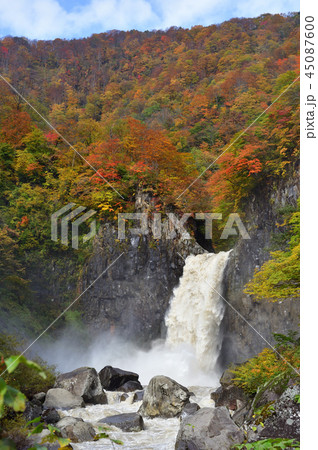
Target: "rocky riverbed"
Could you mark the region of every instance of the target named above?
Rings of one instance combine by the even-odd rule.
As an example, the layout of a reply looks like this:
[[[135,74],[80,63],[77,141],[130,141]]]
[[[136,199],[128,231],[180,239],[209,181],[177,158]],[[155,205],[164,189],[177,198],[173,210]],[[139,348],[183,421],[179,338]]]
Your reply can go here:
[[[52,424],[59,430],[57,434],[70,440],[72,449],[103,449],[124,448],[128,450],[230,450],[232,446],[267,438],[286,438],[299,440],[299,405],[296,400],[299,395],[299,387],[291,384],[280,396],[272,390],[264,391],[260,397],[248,398],[238,387],[234,386],[231,373],[227,370],[220,379],[220,386],[200,387],[196,386],[184,387],[171,378],[162,375],[154,376],[146,387],[140,384],[138,374],[107,366],[98,373],[94,368],[83,367],[57,377],[55,386],[46,393],[37,393],[28,404],[25,414],[30,421],[40,415],[44,424]],[[41,433],[30,438],[30,445],[40,444],[50,432],[45,428]],[[253,413],[256,407],[263,408],[265,416],[257,421]],[[45,444],[52,450],[59,448],[57,444]]]

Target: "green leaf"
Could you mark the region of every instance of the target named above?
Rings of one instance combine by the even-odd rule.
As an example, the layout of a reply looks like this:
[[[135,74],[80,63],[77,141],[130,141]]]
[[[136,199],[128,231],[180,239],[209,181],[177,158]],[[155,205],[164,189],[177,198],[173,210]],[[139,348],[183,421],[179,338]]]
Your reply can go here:
[[[12,356],[6,359],[5,360],[5,365],[6,363],[8,373],[12,373],[19,365],[21,363],[22,363],[38,372],[41,377],[45,379],[46,379],[46,375],[42,368],[36,363],[32,361],[27,359],[22,355],[17,355],[19,356]]]
[[[93,440],[96,441],[100,439],[104,439],[109,438],[109,434],[103,432],[101,433],[100,433],[96,435],[95,436]]]
[[[102,428],[102,426],[98,426],[98,430],[102,432],[106,431],[110,431],[110,428],[108,427],[103,426]]]
[[[13,408],[16,412],[25,410],[25,403],[26,399],[25,395],[16,389],[12,387],[7,385],[7,387],[6,391],[4,395],[4,404],[8,406]]]
[[[48,424],[48,428],[51,433],[61,432],[60,431],[60,430],[52,425]]]
[[[123,445],[125,444],[121,441],[116,439],[110,439],[110,440],[118,445]]]
[[[0,439],[0,449],[3,450],[15,450],[16,448],[15,444],[10,440],[8,439]]]
[[[3,395],[6,389],[7,385],[3,379],[1,377],[0,380],[0,394],[2,393]]]
[[[300,395],[295,395],[293,400],[294,400],[295,403],[300,404]]]
[[[57,440],[61,447],[61,448],[66,447],[68,447],[71,441],[69,440],[71,439],[57,437]]]
[[[28,433],[28,437],[32,435],[41,433],[42,432],[44,428],[44,424],[42,423],[39,424],[32,430]]]
[[[7,389],[7,385],[6,384],[2,378],[0,378],[0,418],[2,417],[4,410],[4,396]]]
[[[12,356],[6,359],[5,358],[5,363],[7,368],[7,372],[10,373],[11,373],[17,368],[21,361],[22,356]]]
[[[31,424],[40,422],[41,421],[41,417],[38,417],[26,423],[25,427],[27,427]]]

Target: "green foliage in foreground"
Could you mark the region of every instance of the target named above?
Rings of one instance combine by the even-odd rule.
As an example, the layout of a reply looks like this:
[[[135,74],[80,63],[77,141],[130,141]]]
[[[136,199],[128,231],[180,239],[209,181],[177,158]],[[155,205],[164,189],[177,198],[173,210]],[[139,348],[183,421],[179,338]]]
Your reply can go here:
[[[5,407],[13,408],[12,409],[17,412],[24,411],[25,407],[26,396],[21,392],[13,387],[9,385],[5,382],[4,378],[0,377],[0,418],[3,416]],[[25,366],[38,373],[38,375],[44,379],[46,378],[46,374],[38,364],[32,361],[28,360],[22,355],[18,356],[12,356],[4,360],[1,365],[1,374],[4,375],[7,371],[8,375],[15,371],[20,364],[24,364]]]
[[[11,409],[16,413],[22,412],[25,410],[27,398],[23,393],[6,383],[5,379],[0,376],[0,419],[3,419],[4,415]],[[16,356],[11,356],[5,359],[2,357],[0,369],[1,375],[12,374],[19,368],[21,364],[32,371],[38,374],[41,378],[45,379],[47,378],[46,374],[38,364],[32,361],[27,359],[22,355],[18,355]],[[50,443],[58,442],[60,448],[68,447],[70,440],[59,436],[61,430],[51,425],[47,425],[50,434],[43,438],[42,443],[33,445],[32,449],[38,450],[47,448],[41,444]],[[36,426],[26,435],[23,431],[25,430],[19,430],[20,434],[19,439],[22,440],[32,435],[41,433],[44,428],[44,424],[40,423],[41,418],[39,417],[27,423],[23,428],[36,424]],[[10,439],[5,438],[0,440],[0,447],[2,450],[7,449],[14,450],[16,447],[15,443]],[[7,425],[9,424],[10,431],[14,433],[14,438],[16,438],[15,427],[20,422],[20,417],[16,416],[14,421],[6,421]]]
[[[285,251],[279,250],[271,253],[271,259],[263,264],[261,268],[255,271],[253,279],[245,286],[245,292],[254,296],[256,300],[267,299],[273,301],[290,297],[298,297],[300,285],[300,213],[297,211],[291,215],[288,224],[291,227],[292,233],[289,243],[289,248]]]
[[[7,384],[2,375],[11,374],[22,364],[33,371],[39,373],[37,374],[45,380],[46,375],[40,366],[34,362],[26,359],[23,355],[13,356],[4,359],[2,356],[0,367],[0,420],[4,417],[8,411],[12,410],[16,413],[25,411],[27,397],[17,389]],[[6,448],[10,449],[14,449],[15,447],[14,443],[9,439],[0,439],[0,448],[2,449]],[[23,439],[23,435],[18,437]]]
[[[70,445],[70,439],[63,438],[59,429],[50,424],[46,425],[41,422],[41,416],[25,423],[25,419],[21,413],[25,410],[27,398],[21,391],[9,385],[4,379],[16,374],[21,365],[23,365],[24,370],[28,369],[43,379],[47,380],[47,374],[40,365],[33,361],[27,359],[22,355],[5,357],[1,356],[0,367],[0,450],[15,450],[20,443],[25,449],[26,439],[34,435],[39,434],[46,428],[50,432],[41,441],[41,443],[32,445],[29,450],[46,450],[47,448],[45,444],[58,443],[60,448],[72,448]],[[122,441],[111,438],[107,432],[107,428],[100,428],[101,433],[97,434],[94,439],[95,441],[105,438],[110,439],[112,443],[119,445],[123,445]],[[12,346],[10,339],[5,339],[3,345],[6,350]],[[25,390],[29,390],[26,380]]]
[[[55,368],[39,358],[34,362],[29,361],[23,356],[18,357],[9,355],[18,355],[21,351],[22,347],[13,336],[8,336],[0,333],[0,358],[2,358],[2,363],[8,363],[7,367],[9,367],[3,376],[5,382],[17,390],[21,391],[26,397],[30,398],[35,394],[42,391],[45,392],[53,386],[55,381]],[[37,370],[40,366],[41,371]],[[21,362],[24,365],[20,366]]]
[[[51,443],[58,443],[61,448],[72,448],[68,445],[70,444],[70,439],[60,437],[60,430],[52,425],[48,424],[47,427],[50,433],[42,439],[41,444],[35,444],[35,445],[30,448],[30,450],[46,450],[47,447],[43,446],[42,444]],[[37,434],[41,433],[45,427],[43,423],[40,422],[41,418],[37,416],[37,418],[30,421],[26,424],[26,428],[31,425],[35,425],[35,427],[28,433],[28,437]]]
[[[258,441],[251,443],[247,443],[233,446],[231,450],[256,450],[277,449],[287,449],[291,448],[296,450],[300,448],[300,443],[293,439],[287,439],[278,438],[274,439],[267,439]]]

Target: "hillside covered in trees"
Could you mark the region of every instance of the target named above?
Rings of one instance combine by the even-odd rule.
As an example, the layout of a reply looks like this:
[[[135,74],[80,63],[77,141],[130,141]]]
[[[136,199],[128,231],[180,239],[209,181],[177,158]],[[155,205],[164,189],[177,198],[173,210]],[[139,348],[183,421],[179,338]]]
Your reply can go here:
[[[38,112],[33,109],[0,78],[0,165],[1,169],[0,230],[2,257],[0,263],[1,288],[6,310],[27,318],[31,309],[42,317],[42,306],[34,304],[34,293],[28,279],[28,265],[46,261],[63,252],[81,264],[88,248],[75,254],[50,240],[50,215],[71,201],[95,209],[101,222],[116,220],[118,212],[133,212],[136,191],[142,189],[152,193],[155,200],[154,211],[170,210],[192,212],[242,212],[252,192],[262,186],[271,186],[277,179],[294,174],[298,167],[299,146],[299,13],[285,16],[266,14],[254,19],[235,19],[208,27],[196,26],[190,29],[172,28],[166,31],[129,32],[113,31],[77,40],[31,41],[24,38],[6,37],[0,41],[0,73]],[[47,304],[44,323],[56,316],[56,306]],[[286,252],[291,235],[287,233],[287,239],[281,250]],[[59,133],[52,130],[40,115],[47,119]],[[242,136],[242,131],[251,124],[251,128]],[[216,248],[225,245],[215,241]],[[254,124],[255,119],[268,108]]]

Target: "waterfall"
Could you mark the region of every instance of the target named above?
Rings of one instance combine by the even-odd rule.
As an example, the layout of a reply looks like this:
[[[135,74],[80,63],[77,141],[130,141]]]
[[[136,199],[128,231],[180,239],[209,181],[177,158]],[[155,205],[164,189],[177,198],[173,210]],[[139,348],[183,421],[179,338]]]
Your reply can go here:
[[[220,324],[223,318],[225,306],[223,299],[218,295],[222,293],[222,286],[223,274],[230,252],[220,252],[216,254],[191,255],[187,257],[179,287],[175,288],[170,308],[166,317],[167,333],[166,345],[172,348],[190,345],[195,354],[197,362],[201,369],[210,373],[215,369],[221,346]]]
[[[94,367],[98,370],[102,369],[106,364],[139,373],[142,384],[148,384],[152,377],[160,374],[168,376],[186,386],[207,386],[214,387],[218,386],[219,374],[216,365],[221,346],[220,326],[224,313],[224,304],[218,293],[222,293],[222,282],[224,269],[230,252],[221,252],[217,254],[204,254],[187,257],[182,276],[171,300],[170,307],[166,315],[167,335],[165,340],[160,339],[151,343],[151,349],[144,350],[132,343],[125,341],[119,336],[106,333],[100,335],[85,349],[78,345],[77,340],[69,333],[49,347],[42,355],[51,355],[51,363],[57,364],[60,371],[70,371],[76,367],[85,366]]]

